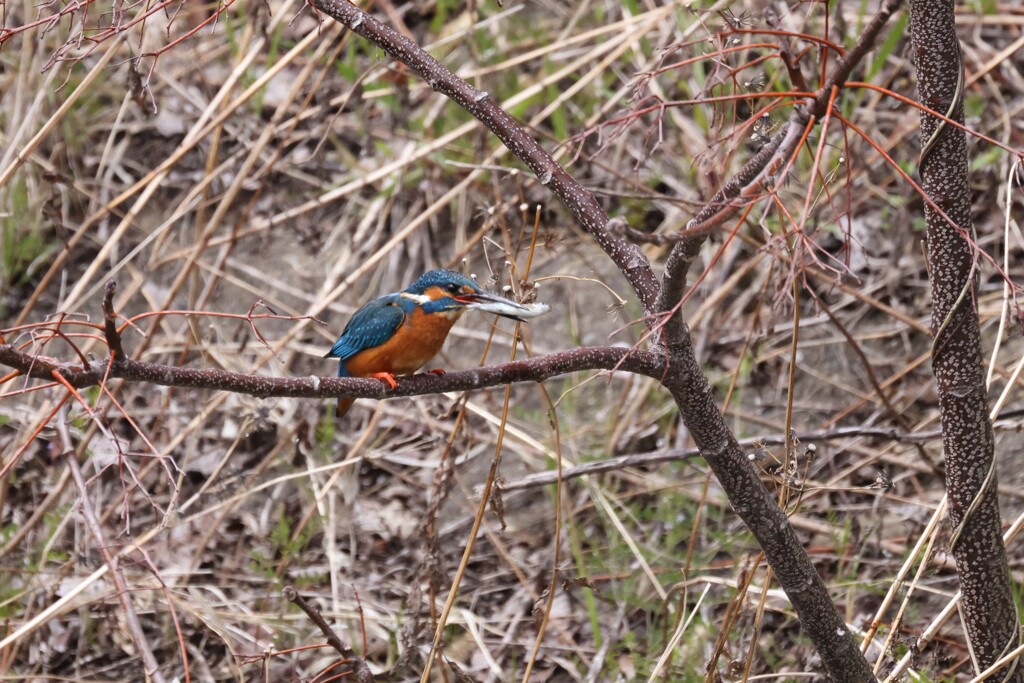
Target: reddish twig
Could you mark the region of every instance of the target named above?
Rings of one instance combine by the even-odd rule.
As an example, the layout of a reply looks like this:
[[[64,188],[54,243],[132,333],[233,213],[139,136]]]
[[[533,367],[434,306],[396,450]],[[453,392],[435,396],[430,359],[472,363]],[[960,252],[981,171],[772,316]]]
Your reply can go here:
[[[1024,149],[1011,146],[973,129],[961,122],[955,120],[944,114],[925,105],[918,101],[887,88],[870,83],[855,81],[847,81],[844,85],[848,88],[859,88],[871,90],[892,98],[919,110],[956,128],[971,136],[984,141],[1015,156],[1024,161]]]
[[[842,86],[854,68],[873,45],[882,28],[903,0],[887,0],[862,33],[854,47],[846,54],[838,46],[828,45],[836,49],[838,61],[813,99],[808,101],[806,107],[798,107],[769,143],[745,164],[742,170],[727,182],[688,225],[687,230],[694,230],[693,239],[701,239],[719,224],[714,218],[720,212],[732,213],[739,207],[731,201],[743,193],[752,194],[758,190],[752,185],[764,177],[763,172],[780,161],[777,156],[786,157],[792,150],[781,149],[785,140],[796,142],[789,134],[795,125],[802,130],[812,118],[819,119],[830,112],[829,107],[833,100],[832,88]],[[683,252],[684,240],[674,247],[667,260],[658,305],[658,312],[671,311],[678,301],[684,287],[689,260]],[[740,32],[792,35],[785,32],[744,29]]]
[[[37,424],[31,433],[27,436],[22,444],[9,460],[3,462],[0,468],[0,480],[3,480],[11,470],[19,461],[22,456],[29,447],[37,443],[36,440],[43,430],[71,398],[71,393],[66,393],[50,411]]]
[[[791,31],[776,29],[760,29],[751,28],[747,29],[735,29],[730,33],[739,34],[762,35],[771,35],[789,38],[797,38],[803,41],[818,44],[831,50],[840,58],[846,55],[846,50],[841,46],[833,42],[811,34],[803,33],[795,33]],[[872,40],[869,46],[874,44]]]

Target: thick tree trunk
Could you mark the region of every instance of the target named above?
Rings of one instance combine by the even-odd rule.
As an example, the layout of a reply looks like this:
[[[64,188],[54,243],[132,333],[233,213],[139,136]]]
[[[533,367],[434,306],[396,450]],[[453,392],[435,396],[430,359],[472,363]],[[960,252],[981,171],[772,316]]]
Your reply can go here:
[[[983,671],[1019,644],[1020,632],[1002,539],[993,455],[994,443],[982,366],[980,331],[976,302],[978,254],[973,232],[965,132],[923,112],[921,171],[923,189],[945,216],[928,204],[925,209],[933,304],[933,370],[938,390],[946,465],[953,552],[961,581],[963,618],[976,668]],[[918,74],[919,102],[955,121],[963,122],[963,68],[952,0],[911,0],[911,37]],[[1015,664],[1016,670],[1005,669],[992,680],[1024,681],[1024,667]]]

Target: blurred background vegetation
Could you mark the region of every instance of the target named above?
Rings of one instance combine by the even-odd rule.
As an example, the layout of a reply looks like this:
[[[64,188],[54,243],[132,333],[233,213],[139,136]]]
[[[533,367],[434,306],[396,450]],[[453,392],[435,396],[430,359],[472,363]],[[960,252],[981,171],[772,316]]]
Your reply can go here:
[[[671,400],[652,380],[623,374],[583,373],[513,388],[508,419],[502,420],[502,391],[360,403],[338,423],[328,403],[125,384],[84,393],[93,413],[71,403],[69,430],[111,553],[138,543],[120,562],[163,680],[333,680],[336,658],[312,622],[280,596],[283,585],[295,585],[376,671],[404,662],[420,669],[457,564],[500,433],[504,433],[501,506],[486,519],[448,625],[445,657],[472,681],[516,680],[531,652],[552,571],[559,587],[532,681],[646,680],[658,666],[662,680],[735,680],[759,674],[816,679],[821,673],[782,592],[766,583],[759,551],[690,447]],[[0,320],[5,339],[66,360],[105,353],[97,337],[43,338],[34,322],[98,320],[104,280],[118,280],[117,311],[141,317],[125,332],[126,352],[145,361],[281,375],[332,375],[336,365],[321,358],[357,306],[380,293],[399,290],[432,266],[463,268],[492,288],[518,288],[535,229],[531,277],[552,313],[524,327],[520,358],[585,344],[637,344],[642,313],[618,273],[539,183],[467,114],[372,47],[296,1],[36,4],[8,0],[0,40]],[[879,152],[848,129],[832,125],[817,172],[805,153],[776,195],[796,214],[805,206],[809,260],[793,261],[789,235],[770,201],[714,237],[702,254],[702,278],[686,306],[698,353],[734,428],[772,483],[804,489],[792,519],[850,624],[865,629],[943,492],[935,397],[927,362],[930,345],[920,199]],[[815,36],[850,46],[875,9],[874,3],[459,2],[378,0],[366,9],[407,35],[522,121],[610,211],[644,233],[677,231],[787,115],[792,98],[755,96],[795,89],[778,51],[795,54],[812,85],[821,66]],[[85,524],[51,417],[58,395],[14,379],[0,386],[0,612],[5,626],[0,671],[11,680],[138,681],[143,670],[97,543]],[[1010,146],[1024,147],[1024,12],[1013,3],[965,3],[958,18],[967,66],[967,125]],[[1012,157],[975,140],[971,170],[981,245],[1021,281],[1021,234],[1003,227],[1006,202],[1022,203],[1019,188],[1007,190]],[[908,172],[916,172],[918,112],[891,96],[848,87],[840,108]],[[508,359],[513,347],[512,324],[466,316],[437,363],[452,370]],[[870,659],[897,656],[957,589],[952,563],[941,551],[928,564],[889,652],[869,651]],[[910,97],[914,88],[902,13],[855,77]],[[1024,410],[1018,387],[996,427],[1004,520],[1022,512],[1019,431]],[[969,680],[971,663],[958,625],[953,623],[915,665],[923,680]],[[555,518],[556,486],[524,479],[534,473],[631,454],[653,454],[667,462],[618,468],[562,483],[563,519]],[[803,438],[796,471],[778,472],[795,304],[800,307],[793,427]],[[997,339],[1005,292],[999,273],[985,269],[979,302],[988,349]],[[1005,334],[990,370],[1000,392],[1022,350],[1020,335]],[[288,319],[257,319],[261,341],[243,315],[262,304]],[[644,249],[657,265],[668,248],[650,243]],[[871,385],[877,380],[897,410],[888,410]],[[793,302],[794,278],[814,294]],[[1009,547],[1018,586],[1021,550]],[[658,665],[676,630],[679,644]]]

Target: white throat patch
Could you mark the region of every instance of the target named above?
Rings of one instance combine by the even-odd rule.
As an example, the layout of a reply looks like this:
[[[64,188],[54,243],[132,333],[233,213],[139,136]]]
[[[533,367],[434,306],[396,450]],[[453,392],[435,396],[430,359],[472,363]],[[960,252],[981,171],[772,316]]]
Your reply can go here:
[[[418,294],[406,292],[401,292],[400,297],[404,298],[409,299],[415,302],[419,305],[423,305],[432,301],[432,300],[429,296],[425,295]]]

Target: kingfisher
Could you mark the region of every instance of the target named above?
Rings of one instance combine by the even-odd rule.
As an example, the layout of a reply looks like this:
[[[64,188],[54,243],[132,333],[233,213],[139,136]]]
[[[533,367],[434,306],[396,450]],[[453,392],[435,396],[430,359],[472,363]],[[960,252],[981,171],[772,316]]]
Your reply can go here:
[[[422,367],[439,352],[451,328],[466,310],[477,309],[521,321],[545,311],[549,308],[544,304],[524,305],[485,291],[471,278],[452,270],[436,269],[427,272],[403,291],[384,295],[365,304],[357,310],[332,348],[324,357],[339,359],[339,377],[373,377],[387,382],[391,388],[396,388],[395,376],[412,374]],[[336,412],[337,417],[344,417],[356,399],[340,397]]]

